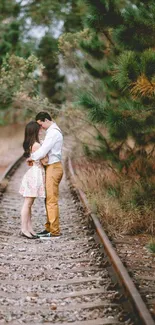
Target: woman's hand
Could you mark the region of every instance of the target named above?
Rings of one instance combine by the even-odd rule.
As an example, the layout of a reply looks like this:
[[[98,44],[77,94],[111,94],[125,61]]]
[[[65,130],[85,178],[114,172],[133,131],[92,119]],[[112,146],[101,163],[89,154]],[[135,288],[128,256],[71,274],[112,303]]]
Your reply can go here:
[[[31,158],[30,157],[26,159],[27,165],[29,166],[33,166],[33,162]]]

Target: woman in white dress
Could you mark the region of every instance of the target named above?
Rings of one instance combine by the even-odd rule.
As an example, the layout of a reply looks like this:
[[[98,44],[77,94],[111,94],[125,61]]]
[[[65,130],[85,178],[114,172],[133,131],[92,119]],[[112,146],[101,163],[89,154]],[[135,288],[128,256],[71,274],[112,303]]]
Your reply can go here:
[[[31,209],[33,204],[36,197],[41,197],[45,198],[45,174],[44,165],[47,163],[48,159],[46,156],[43,160],[39,161],[33,161],[30,167],[23,177],[19,192],[24,198],[24,202],[21,211],[21,235],[27,238],[32,239],[38,238],[33,229],[32,230],[31,215]],[[24,152],[24,156],[27,158],[32,153],[40,148],[39,137],[39,133],[40,127],[37,122],[31,121],[26,125],[25,132],[25,138],[23,144]]]

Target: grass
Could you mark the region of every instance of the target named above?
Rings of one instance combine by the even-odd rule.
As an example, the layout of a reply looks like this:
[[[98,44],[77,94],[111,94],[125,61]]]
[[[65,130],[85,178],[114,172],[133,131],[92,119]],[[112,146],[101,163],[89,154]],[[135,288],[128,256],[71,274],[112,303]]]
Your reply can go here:
[[[119,175],[103,162],[95,161],[90,161],[86,158],[75,159],[74,164],[76,169],[78,186],[86,193],[93,210],[95,209],[99,215],[104,226],[110,234],[122,233],[129,234],[134,234],[146,232],[152,234],[155,230],[153,227],[154,221],[155,199],[153,201],[154,185],[151,190],[151,186],[149,186],[149,190],[144,188],[140,182],[127,178],[127,176]]]
[[[153,239],[148,243],[147,247],[150,252],[155,254],[155,238]]]
[[[76,180],[76,185],[85,192],[93,211],[98,214],[104,227],[110,235],[125,234],[142,234],[144,233],[151,234],[155,233],[155,218],[154,214],[155,208],[155,187],[153,184],[155,183],[155,179],[142,183],[136,173],[136,169],[139,168],[140,161],[137,161],[137,165],[131,165],[130,177],[111,168],[107,161],[97,159],[91,160],[86,156],[83,147],[84,144],[88,145],[91,149],[96,149],[99,143],[95,140],[96,130],[86,117],[86,114],[70,106],[66,111],[64,110],[59,118],[58,125],[60,125],[69,142],[67,154],[72,156],[77,175]],[[97,129],[106,137],[108,136],[107,131],[103,126],[97,124]],[[133,142],[131,138],[129,142]],[[133,143],[130,143],[132,148]]]
[[[110,167],[108,161],[104,161],[104,158],[100,159],[95,158],[91,159],[85,155],[83,148],[84,143],[92,149],[97,148],[98,142],[95,140],[96,130],[90,122],[86,118],[86,116],[83,112],[70,108],[67,113],[63,112],[60,125],[63,125],[63,132],[68,136],[69,136],[72,143],[70,147],[72,152],[67,153],[73,157],[74,167],[76,170],[77,178],[76,182],[78,187],[82,189],[85,192],[91,206],[92,210],[98,214],[102,223],[109,234],[113,235],[122,234],[141,234],[145,233],[153,235],[155,232],[155,218],[154,214],[155,208],[155,177],[144,182],[141,182],[139,176],[137,176],[136,169],[140,166],[138,165],[131,164],[130,177]],[[97,124],[97,127],[104,136],[107,137],[106,130],[103,126]],[[137,164],[142,163],[138,161]]]

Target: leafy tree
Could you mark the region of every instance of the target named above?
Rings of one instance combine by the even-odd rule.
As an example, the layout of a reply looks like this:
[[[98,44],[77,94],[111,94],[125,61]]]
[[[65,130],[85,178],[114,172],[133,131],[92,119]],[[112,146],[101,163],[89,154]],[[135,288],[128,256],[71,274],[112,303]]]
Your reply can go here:
[[[70,32],[76,32],[81,30],[82,28],[82,20],[83,16],[85,13],[86,7],[83,2],[80,2],[76,0],[71,0],[69,1],[68,2],[68,6],[69,10],[67,11],[66,12],[65,16],[63,17],[64,21],[64,27],[63,32],[67,33]]]
[[[23,58],[18,56],[12,55],[7,55],[2,64],[0,71],[0,124],[15,122],[15,121],[30,115],[35,114],[33,113],[44,109],[55,115],[56,110],[54,108],[50,103],[47,98],[43,98],[39,95],[38,91],[39,83],[39,76],[42,75],[43,66],[42,65],[38,58],[32,55],[27,58]]]
[[[44,107],[50,106],[45,96],[47,96],[51,102],[59,104],[64,100],[64,96],[62,92],[64,77],[59,74],[59,58],[57,50],[57,41],[52,35],[54,29],[55,31],[60,22],[63,23],[63,30],[73,30],[81,27],[81,20],[80,11],[77,2],[74,0],[62,0],[58,1],[54,0],[38,0],[27,1],[21,0],[17,2],[14,0],[0,0],[0,67],[1,71],[0,80],[4,80],[2,73],[7,61],[7,65],[16,63],[13,59],[11,62],[8,58],[13,57],[18,57],[19,63],[23,57],[26,63],[33,52],[40,60],[44,65],[44,69],[42,81],[42,86],[36,86],[35,70],[33,73],[33,79],[31,75],[31,81],[27,76],[23,76],[25,79],[24,86],[22,78],[18,76],[14,81],[11,86],[9,82],[3,84],[0,92],[1,114],[1,118],[17,106],[21,107],[21,103],[23,103],[24,98],[28,97],[27,103],[34,107],[33,103],[43,103],[42,100],[44,94],[45,102]],[[38,26],[48,31],[38,45],[38,40],[31,36],[31,29]],[[20,88],[20,82],[24,88],[24,95]],[[29,83],[32,94],[29,93],[27,80]],[[23,107],[28,107],[25,100]],[[13,79],[13,76],[10,76],[10,83]],[[12,67],[8,67],[13,74]],[[59,34],[62,30],[58,30]],[[16,82],[18,78],[19,83]],[[32,81],[34,78],[34,84]]]
[[[63,30],[71,31],[81,27],[81,13],[76,0],[65,0],[55,1],[47,0],[46,2],[42,0],[38,1],[34,0],[30,1],[19,1],[18,3],[14,0],[10,4],[10,0],[0,0],[0,65],[7,54],[14,54],[22,57],[27,58],[33,53],[37,54],[45,67],[44,74],[44,79],[42,88],[45,95],[49,97],[49,99],[55,102],[60,103],[63,99],[61,90],[64,77],[59,75],[59,59],[57,51],[57,42],[52,35],[53,30],[55,30],[59,24],[63,22]],[[47,33],[40,42],[38,50],[37,51],[38,43],[35,39],[30,38],[30,29],[37,26],[46,27]],[[55,94],[59,93],[58,96]]]
[[[19,13],[19,5],[14,1],[11,2],[11,5],[9,1],[0,0],[0,4],[0,63],[1,65],[3,59],[7,53],[16,52],[17,49],[19,45],[20,33],[20,23],[16,19]]]
[[[20,4],[20,10],[22,14],[26,17],[31,19],[32,24],[36,25],[49,26],[49,27],[53,24],[58,23],[61,19],[64,23],[64,31],[68,32],[69,31],[74,31],[80,28],[82,24],[83,5],[79,4],[77,0],[59,0],[61,1],[53,0],[45,0],[47,1],[41,0],[32,0],[31,2],[27,2],[21,1]]]
[[[20,11],[20,4],[18,4],[15,0],[9,1],[11,0],[0,0],[0,21],[3,21],[7,19],[11,16],[11,17],[16,18],[18,15]]]

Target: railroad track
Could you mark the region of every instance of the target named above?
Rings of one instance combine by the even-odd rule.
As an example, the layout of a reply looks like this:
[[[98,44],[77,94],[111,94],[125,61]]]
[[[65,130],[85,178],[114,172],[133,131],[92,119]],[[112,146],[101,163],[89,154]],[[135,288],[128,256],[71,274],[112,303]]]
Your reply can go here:
[[[81,204],[77,198],[71,194],[69,184],[64,176],[60,188],[60,215],[62,236],[59,238],[29,240],[19,236],[20,222],[20,212],[22,201],[18,193],[20,181],[27,167],[20,159],[12,169],[17,169],[11,178],[8,170],[6,176],[7,180],[4,193],[4,185],[2,188],[3,193],[1,197],[0,208],[0,222],[1,226],[0,243],[0,254],[1,258],[0,269],[0,324],[9,324],[13,325],[24,324],[48,324],[67,325],[71,324],[76,325],[110,325],[114,324],[133,325],[153,325],[154,323],[149,313],[145,308],[146,323],[141,314],[136,309],[136,305],[128,304],[128,300],[121,289],[121,280],[119,285],[111,280],[111,273],[111,261],[107,262],[106,253],[103,251],[101,243],[95,241],[94,236],[94,230],[87,226],[87,220]],[[33,210],[33,219],[34,227],[37,231],[41,230],[45,220],[45,213],[44,200],[37,198]],[[5,184],[4,179],[1,183]],[[146,308],[145,304],[141,306]]]
[[[24,162],[24,158],[22,154],[21,156],[16,159],[13,163],[9,165],[1,176],[0,179],[0,198],[1,198],[3,193],[7,187],[10,177],[14,174],[15,171],[22,162],[23,160]]]

